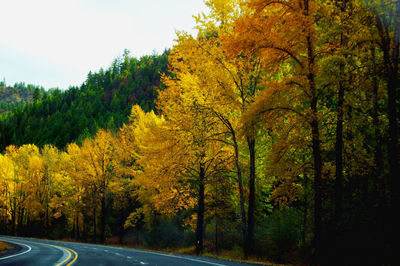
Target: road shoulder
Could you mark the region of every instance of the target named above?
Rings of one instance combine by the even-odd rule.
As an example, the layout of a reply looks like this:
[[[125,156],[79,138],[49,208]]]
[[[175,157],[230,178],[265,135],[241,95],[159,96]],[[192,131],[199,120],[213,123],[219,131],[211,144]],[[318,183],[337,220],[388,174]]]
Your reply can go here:
[[[18,245],[5,241],[1,240],[3,241],[0,241],[0,247],[3,247],[1,248],[0,249],[0,258],[6,256],[11,255],[15,253],[18,253],[22,248]],[[4,246],[3,244],[4,242]]]

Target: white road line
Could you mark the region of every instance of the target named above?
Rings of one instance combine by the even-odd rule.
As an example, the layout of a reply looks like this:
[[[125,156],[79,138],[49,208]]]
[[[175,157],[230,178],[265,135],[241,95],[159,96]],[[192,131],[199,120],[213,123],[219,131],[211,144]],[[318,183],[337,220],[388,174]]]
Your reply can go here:
[[[0,257],[0,260],[2,260],[18,256],[25,254],[31,251],[32,248],[28,245],[17,242],[18,243],[11,241],[7,240],[9,239],[5,240],[5,241],[19,245],[22,245],[27,247],[29,249],[25,251],[17,254],[11,255],[4,257]]]
[[[191,261],[203,263],[218,266],[226,266],[225,264],[221,264],[212,262],[206,261],[184,257],[173,255],[161,253],[154,252],[148,251],[144,251],[135,249],[134,251],[145,253],[149,253],[151,254],[163,256],[175,258],[190,260]]]
[[[147,265],[148,263],[134,259],[132,258],[134,257],[129,256],[125,256],[128,258],[126,259],[132,260],[136,262],[141,264],[142,265]]]
[[[71,250],[75,255],[77,259],[77,254],[71,249],[63,248],[63,247],[45,243],[39,242],[35,242],[28,240],[23,239],[21,240],[15,239],[17,240],[11,240],[7,238],[6,239],[5,241],[8,241],[15,244],[27,246],[28,248],[28,250],[24,252],[6,257],[1,258],[0,260],[25,254],[31,250],[31,247],[28,245],[20,243],[21,241],[28,242],[29,242],[40,245],[49,246],[57,249],[61,251],[62,251],[63,255],[55,264],[57,266],[66,263],[66,262],[71,256]]]

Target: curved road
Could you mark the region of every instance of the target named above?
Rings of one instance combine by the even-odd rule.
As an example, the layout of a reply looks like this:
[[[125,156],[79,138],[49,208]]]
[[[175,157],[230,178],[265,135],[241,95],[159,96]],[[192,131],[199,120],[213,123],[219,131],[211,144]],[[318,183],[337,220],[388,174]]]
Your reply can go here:
[[[95,265],[116,265],[120,266],[127,265],[171,265],[175,266],[184,265],[192,265],[207,266],[212,265],[219,266],[223,265],[236,266],[251,265],[243,263],[209,258],[156,252],[125,248],[91,244],[43,240],[38,239],[4,236],[0,236],[0,241],[8,242],[17,245],[20,249],[12,253],[0,255],[0,265],[30,265],[34,266],[55,265],[59,266],[80,265],[88,266]]]

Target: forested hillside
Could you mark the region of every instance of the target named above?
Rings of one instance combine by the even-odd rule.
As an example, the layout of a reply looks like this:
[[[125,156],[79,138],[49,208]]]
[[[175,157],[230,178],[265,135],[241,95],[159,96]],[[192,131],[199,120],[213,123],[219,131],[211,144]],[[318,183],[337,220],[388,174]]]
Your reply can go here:
[[[208,0],[209,13],[196,16],[198,35],[178,32],[176,42],[168,55],[144,57],[139,60],[128,57],[117,59],[109,69],[90,75],[80,88],[49,92],[39,99],[4,116],[1,123],[2,147],[10,144],[0,156],[0,233],[101,242],[115,241],[159,249],[180,249],[190,253],[218,255],[302,265],[396,265],[400,218],[396,215],[400,206],[399,162],[400,75],[399,71],[400,5],[398,1],[246,0]]]
[[[5,112],[9,112],[16,108],[17,106],[21,106],[32,101],[37,98],[44,93],[44,89],[41,87],[23,83],[17,83],[11,87],[6,85],[3,80],[0,84],[0,114]]]
[[[4,86],[0,87],[0,107],[10,111],[0,116],[0,151],[10,144],[19,145],[33,143],[41,147],[45,144],[52,144],[62,149],[67,143],[81,140],[94,134],[101,128],[109,129],[113,131],[122,126],[127,120],[132,104],[138,104],[146,110],[153,110],[155,105],[156,90],[160,85],[160,74],[167,72],[168,51],[161,55],[144,56],[139,59],[129,56],[127,51],[124,55],[114,60],[111,66],[105,70],[101,69],[98,73],[89,73],[86,81],[79,87],[72,87],[65,91],[54,89],[47,91],[31,86],[24,87],[17,84],[12,88]]]

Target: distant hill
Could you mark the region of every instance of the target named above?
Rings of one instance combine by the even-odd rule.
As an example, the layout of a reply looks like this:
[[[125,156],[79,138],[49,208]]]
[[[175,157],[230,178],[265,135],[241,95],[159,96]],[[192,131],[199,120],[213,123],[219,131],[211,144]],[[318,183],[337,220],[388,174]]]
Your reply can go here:
[[[161,55],[144,56],[139,59],[129,56],[127,52],[122,56],[114,60],[108,69],[101,69],[96,73],[89,73],[85,82],[79,87],[72,87],[65,91],[54,89],[47,91],[36,88],[17,89],[3,86],[4,97],[1,93],[5,107],[0,115],[0,151],[10,144],[18,145],[33,143],[39,146],[46,144],[53,144],[62,149],[67,143],[78,141],[78,143],[83,139],[96,133],[100,127],[115,130],[122,126],[127,121],[133,104],[139,104],[143,109],[148,111],[155,108],[155,101],[157,94],[157,89],[160,85],[160,75],[168,71],[168,50]],[[11,106],[7,105],[13,102],[18,104]]]
[[[24,104],[29,103],[33,101],[34,97],[39,97],[45,90],[41,87],[30,85],[25,85],[25,83],[16,83],[13,87],[7,86],[3,80],[0,84],[0,114],[6,112],[12,111],[15,108]]]

